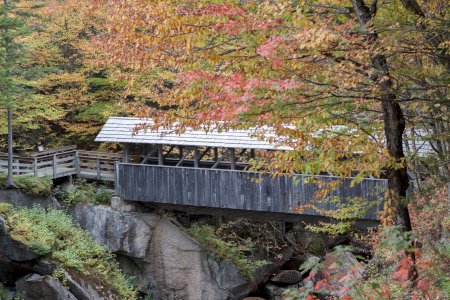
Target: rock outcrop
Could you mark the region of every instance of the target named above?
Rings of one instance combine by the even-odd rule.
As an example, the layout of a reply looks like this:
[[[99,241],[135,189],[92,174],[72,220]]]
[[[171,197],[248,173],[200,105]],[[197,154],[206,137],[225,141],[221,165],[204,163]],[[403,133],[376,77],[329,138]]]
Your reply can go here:
[[[0,215],[0,282],[12,288],[18,296],[25,300],[92,300],[117,299],[114,293],[103,289],[101,295],[97,290],[90,282],[78,276],[75,278],[66,272],[64,276],[67,282],[67,286],[63,285],[51,275],[55,267],[46,257],[34,252],[30,249],[22,242],[13,238],[9,233],[9,228],[4,218]]]
[[[41,276],[37,274],[30,274],[16,282],[16,290],[17,294],[25,300],[49,299],[56,300],[78,300],[75,296],[59,282],[50,276]]]
[[[190,299],[195,300],[208,299],[240,299],[249,293],[253,287],[249,279],[240,274],[239,270],[229,261],[220,259],[211,254],[201,245],[164,217],[150,213],[117,212],[109,207],[84,204],[76,207],[73,213],[80,226],[90,232],[94,239],[108,247],[112,251],[118,255],[120,265],[124,272],[135,277],[140,290],[146,293],[152,293],[154,299]]]

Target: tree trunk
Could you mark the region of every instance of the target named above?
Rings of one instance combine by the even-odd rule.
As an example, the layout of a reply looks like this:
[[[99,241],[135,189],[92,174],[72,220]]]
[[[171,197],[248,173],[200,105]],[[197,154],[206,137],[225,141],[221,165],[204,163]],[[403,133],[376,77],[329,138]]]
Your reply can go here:
[[[381,97],[386,141],[388,152],[398,165],[390,167],[386,170],[388,179],[389,199],[392,205],[395,205],[396,223],[403,226],[408,231],[412,230],[408,207],[401,201],[406,197],[406,193],[409,183],[407,172],[407,167],[403,150],[403,135],[405,128],[405,121],[402,109],[397,101],[397,95],[391,91],[393,86],[390,76],[386,58],[384,55],[377,55],[372,58],[372,64],[375,70],[377,70],[379,75],[374,78],[385,93]],[[367,29],[367,24],[372,21],[376,13],[377,1],[373,0],[370,7],[365,4],[364,0],[352,0],[354,10],[361,26],[367,30],[368,38],[368,42],[374,42],[378,37],[376,32]]]
[[[14,188],[16,187],[14,183],[13,176],[13,134],[12,123],[13,119],[12,110],[11,108],[8,108],[7,112],[8,116],[8,171],[7,178],[5,186],[7,188]]]

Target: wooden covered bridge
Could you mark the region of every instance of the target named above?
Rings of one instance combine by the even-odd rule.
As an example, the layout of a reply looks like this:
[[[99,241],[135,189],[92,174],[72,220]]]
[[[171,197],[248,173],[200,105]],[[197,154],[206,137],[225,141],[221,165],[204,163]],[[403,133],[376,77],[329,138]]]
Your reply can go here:
[[[248,161],[262,151],[288,151],[288,148],[278,148],[272,144],[253,137],[251,131],[239,131],[235,130],[224,132],[187,131],[182,134],[177,134],[170,130],[148,131],[142,130],[135,135],[136,126],[152,121],[135,118],[110,117],[96,138],[97,142],[122,143],[124,151],[116,154],[80,150],[73,146],[33,153],[28,156],[14,156],[13,170],[15,174],[31,174],[56,178],[74,175],[81,178],[114,181],[117,195],[128,201],[137,201],[158,207],[181,210],[194,214],[217,214],[233,216],[257,216],[264,218],[288,221],[315,220],[322,216],[311,208],[297,213],[293,208],[305,206],[316,200],[315,193],[320,187],[304,181],[310,176],[300,174],[292,176],[269,176],[265,174],[247,171]],[[341,187],[334,191],[329,195],[344,199],[359,197],[375,201],[380,200],[387,185],[386,179],[367,179],[350,188],[350,179],[346,179]],[[380,205],[376,205],[361,221],[371,223],[377,221]],[[317,205],[323,209],[336,209],[336,202],[328,202]],[[0,168],[7,167],[7,157],[0,153]],[[322,181],[328,182],[340,179],[333,176],[319,176]]]
[[[200,213],[217,213],[227,215],[243,216],[256,215],[290,221],[297,221],[301,219],[316,219],[321,216],[315,211],[310,209],[297,213],[292,208],[308,205],[316,200],[315,193],[319,188],[317,185],[306,183],[307,175],[281,176],[272,177],[264,174],[247,171],[248,161],[262,151],[290,151],[287,147],[280,148],[266,141],[260,140],[253,136],[251,131],[233,130],[222,132],[211,132],[188,130],[181,134],[177,134],[172,130],[160,129],[156,132],[150,130],[141,130],[135,135],[135,129],[144,123],[151,124],[151,120],[111,117],[96,138],[97,142],[111,142],[123,144],[124,154],[124,162],[117,163],[115,169],[116,193],[126,200],[145,202],[162,207]],[[350,179],[346,179],[340,188],[329,195],[344,199],[359,197],[376,201],[381,199],[388,182],[382,179],[367,179],[350,188]],[[376,205],[363,219],[370,221],[378,220],[380,205]],[[319,203],[321,209],[336,209],[336,202]],[[319,176],[321,180],[327,182],[339,179],[333,176]]]

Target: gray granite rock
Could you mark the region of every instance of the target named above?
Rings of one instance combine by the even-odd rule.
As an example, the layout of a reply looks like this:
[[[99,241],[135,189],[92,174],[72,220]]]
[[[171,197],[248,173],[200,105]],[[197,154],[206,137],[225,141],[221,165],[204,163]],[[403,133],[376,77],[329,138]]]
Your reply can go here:
[[[43,276],[36,274],[30,274],[16,282],[16,288],[17,294],[21,296],[25,300],[77,300],[77,298],[71,293],[59,282],[50,276]]]
[[[283,270],[271,278],[270,277],[270,281],[278,285],[290,285],[298,283],[302,281],[302,276],[300,272],[295,270]]]

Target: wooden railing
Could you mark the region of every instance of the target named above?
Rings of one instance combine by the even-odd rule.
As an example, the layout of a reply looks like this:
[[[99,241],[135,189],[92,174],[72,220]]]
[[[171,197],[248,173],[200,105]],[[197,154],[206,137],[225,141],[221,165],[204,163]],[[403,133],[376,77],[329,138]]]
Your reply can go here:
[[[13,174],[17,175],[32,174],[39,177],[49,176],[53,179],[73,175],[83,178],[114,181],[114,162],[122,160],[122,155],[117,153],[112,153],[76,150],[76,146],[69,146],[61,148],[32,153],[30,156],[25,156],[13,155]],[[8,156],[4,153],[0,153],[0,172],[6,172],[8,165]]]

